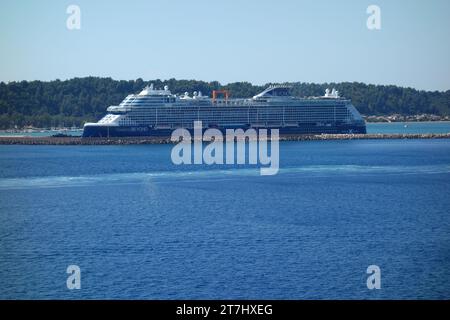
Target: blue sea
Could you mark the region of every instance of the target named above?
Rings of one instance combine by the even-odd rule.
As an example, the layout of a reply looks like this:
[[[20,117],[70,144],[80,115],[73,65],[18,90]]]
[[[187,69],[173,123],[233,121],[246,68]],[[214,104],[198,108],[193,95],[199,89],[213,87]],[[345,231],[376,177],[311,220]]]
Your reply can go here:
[[[438,121],[436,122],[403,122],[381,123],[366,123],[367,133],[372,134],[379,134],[377,133],[386,134],[419,134],[432,133],[436,134],[445,133],[450,133],[450,121]]]
[[[381,140],[280,142],[280,172],[275,176],[260,176],[258,166],[242,165],[237,166],[173,165],[170,156],[173,145],[87,146],[0,146],[0,299],[257,299],[450,299],[450,139],[436,140]],[[68,265],[78,265],[81,271],[81,289],[69,290],[66,285]],[[369,290],[366,284],[369,265],[378,265],[381,271],[381,289]]]

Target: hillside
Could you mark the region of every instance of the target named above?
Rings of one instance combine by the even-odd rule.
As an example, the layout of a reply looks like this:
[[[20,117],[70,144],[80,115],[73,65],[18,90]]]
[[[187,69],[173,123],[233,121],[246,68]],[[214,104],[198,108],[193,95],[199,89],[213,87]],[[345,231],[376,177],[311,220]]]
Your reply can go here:
[[[231,97],[251,97],[262,90],[267,86],[256,86],[246,82],[239,82],[222,85],[218,81],[210,82],[191,80],[178,80],[172,79],[165,81],[157,80],[145,81],[141,79],[127,81],[108,78],[86,77],[62,81],[58,80],[48,82],[38,81],[27,81],[4,83],[0,83],[0,129],[29,126],[40,127],[73,126],[80,126],[86,121],[98,120],[104,113],[108,106],[120,103],[127,94],[139,92],[146,84],[154,83],[155,87],[162,87],[167,84],[173,93],[200,91],[205,95],[210,95],[213,89],[226,89],[230,91]],[[370,85],[354,82],[315,84],[314,83],[292,83],[292,94],[299,96],[322,96],[326,87],[334,87],[344,96],[351,99],[360,112],[365,115],[382,115],[397,114],[408,115],[423,114],[450,115],[450,90],[443,92],[420,91],[410,88],[391,86]]]

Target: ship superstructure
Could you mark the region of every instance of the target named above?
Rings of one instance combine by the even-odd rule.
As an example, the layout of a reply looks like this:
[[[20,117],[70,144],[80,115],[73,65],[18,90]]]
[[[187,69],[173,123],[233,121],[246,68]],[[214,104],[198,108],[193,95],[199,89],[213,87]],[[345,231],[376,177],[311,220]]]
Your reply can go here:
[[[170,136],[173,130],[180,128],[193,129],[195,121],[202,121],[204,128],[216,128],[220,130],[225,130],[229,128],[258,128],[279,129],[280,134],[358,133],[366,133],[365,122],[350,100],[340,97],[338,91],[327,89],[324,96],[303,98],[290,96],[290,86],[282,85],[271,86],[251,98],[243,99],[230,99],[226,91],[213,91],[213,98],[203,96],[201,92],[186,93],[179,95],[172,94],[167,85],[161,89],[156,89],[151,85],[146,87],[138,94],[130,94],[117,106],[111,106],[107,108],[107,114],[96,123],[85,123],[83,137],[143,136]],[[218,99],[218,93],[224,93],[224,98]]]

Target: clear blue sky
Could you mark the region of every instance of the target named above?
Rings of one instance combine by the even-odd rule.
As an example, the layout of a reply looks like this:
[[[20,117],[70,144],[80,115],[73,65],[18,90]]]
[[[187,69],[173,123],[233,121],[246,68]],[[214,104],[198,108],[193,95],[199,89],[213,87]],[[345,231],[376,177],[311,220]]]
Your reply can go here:
[[[274,1],[254,0],[220,0],[183,1],[121,0],[107,1],[85,0],[58,1],[44,0],[30,1],[0,0],[0,81],[65,79],[92,75],[110,77],[117,79],[180,79],[217,80],[221,82],[247,81],[257,84],[272,82],[297,81],[318,83],[327,82],[354,81],[377,84],[392,84],[428,90],[450,90],[450,1],[446,0],[385,0],[344,0],[340,1],[310,0],[278,0]],[[371,3],[381,7],[382,30],[371,31],[366,28],[366,9]],[[71,3],[81,7],[81,30],[70,31],[66,28],[67,8]]]

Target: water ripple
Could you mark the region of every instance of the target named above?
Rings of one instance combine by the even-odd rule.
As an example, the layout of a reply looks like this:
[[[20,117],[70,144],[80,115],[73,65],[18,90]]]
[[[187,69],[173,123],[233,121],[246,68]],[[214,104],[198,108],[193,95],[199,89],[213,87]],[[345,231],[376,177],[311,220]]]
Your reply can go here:
[[[175,180],[180,181],[188,181],[191,179],[201,179],[234,178],[252,176],[259,176],[259,168],[231,168],[229,169],[216,169],[184,171],[169,171],[147,172],[103,174],[72,176],[53,176],[18,178],[8,178],[0,179],[0,190],[42,188],[72,187],[89,186],[99,184],[126,184],[167,181]],[[450,165],[408,166],[373,166],[351,165],[314,165],[310,166],[301,166],[280,168],[279,175],[316,175],[325,176],[345,174],[364,175],[395,174],[437,174],[450,173]]]

